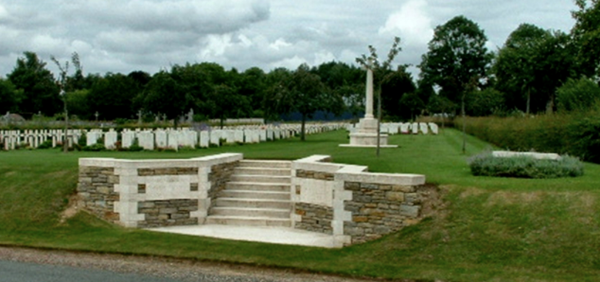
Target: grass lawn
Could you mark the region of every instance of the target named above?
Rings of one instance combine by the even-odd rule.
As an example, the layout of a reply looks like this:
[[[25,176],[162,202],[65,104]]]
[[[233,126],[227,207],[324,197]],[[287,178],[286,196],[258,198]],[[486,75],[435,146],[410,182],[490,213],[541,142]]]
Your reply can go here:
[[[467,156],[461,153],[461,133],[450,128],[437,136],[396,135],[390,137],[390,143],[400,145],[398,149],[382,149],[380,158],[375,157],[375,149],[339,148],[338,144],[348,143],[347,133],[340,131],[308,136],[305,143],[296,138],[254,145],[232,146],[174,153],[169,152],[74,152],[63,154],[56,149],[44,150],[0,152],[0,244],[143,255],[155,255],[292,268],[345,275],[389,278],[438,279],[454,281],[597,281],[600,273],[600,165],[585,164],[585,175],[581,177],[543,180],[472,177],[466,162],[467,157],[487,149],[490,145],[468,136]],[[337,250],[235,241],[150,232],[113,226],[82,213],[62,224],[58,222],[60,213],[66,206],[68,197],[75,192],[77,177],[77,162],[80,157],[143,158],[189,158],[225,152],[241,152],[246,158],[269,159],[296,159],[315,154],[331,155],[335,162],[368,165],[371,171],[425,174],[429,183],[438,184],[444,192],[445,204],[435,216],[378,240]]]

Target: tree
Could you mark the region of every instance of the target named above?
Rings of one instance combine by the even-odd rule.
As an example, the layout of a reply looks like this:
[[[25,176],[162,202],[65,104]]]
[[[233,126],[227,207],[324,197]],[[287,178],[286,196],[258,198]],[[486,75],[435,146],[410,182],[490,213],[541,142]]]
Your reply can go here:
[[[573,73],[574,67],[573,46],[569,37],[565,33],[547,31],[530,24],[521,24],[516,30],[511,33],[504,46],[500,51],[492,69],[496,79],[495,88],[505,93],[505,98],[508,109],[517,108],[524,110],[527,114],[546,110],[551,112],[554,107],[554,99],[556,88],[566,81]]]
[[[285,86],[281,90],[278,102],[278,113],[288,113],[297,112],[301,114],[301,140],[305,142],[305,125],[307,118],[311,118],[316,111],[327,111],[337,113],[341,111],[343,103],[341,98],[330,91],[326,87],[322,82],[319,76],[310,72],[309,68],[306,64],[302,64],[298,68],[285,82]]]
[[[234,118],[247,117],[252,110],[248,97],[238,94],[235,88],[224,84],[213,86],[213,90],[210,96],[210,102],[212,106],[212,116],[218,118],[220,121],[220,127],[224,128],[224,120],[228,118]]]
[[[15,90],[14,85],[8,80],[0,78],[0,116],[9,111],[14,112],[18,110],[18,105],[20,98],[18,95],[20,93]]]
[[[175,129],[178,125],[178,118],[184,114],[185,108],[188,103],[188,97],[186,97],[185,89],[167,72],[161,71],[154,75],[152,79],[148,84],[144,94],[143,104],[145,110],[157,114],[164,114],[169,119],[173,119]]]
[[[24,52],[24,58],[17,58],[17,64],[12,72],[8,74],[8,78],[16,88],[22,92],[23,96],[18,108],[21,113],[27,115],[32,115],[40,112],[47,116],[52,116],[57,113],[61,112],[61,100],[59,96],[59,90],[54,81],[54,77],[50,71],[46,69],[46,63],[39,59],[36,53],[30,52]]]
[[[595,83],[589,79],[585,78],[582,78],[578,80],[569,79],[567,82],[557,89],[557,107],[559,111],[567,112],[570,111],[585,111],[597,105],[600,101],[600,88],[597,83]]]
[[[416,87],[413,81],[411,74],[406,71],[406,66],[399,66],[397,71],[389,73],[384,77],[381,85],[382,89],[380,90],[386,95],[382,95],[382,109],[386,116],[391,118],[408,120],[413,118],[415,113],[418,113],[424,106],[424,105],[419,96],[415,93]]]
[[[422,58],[422,62],[420,66],[422,78],[432,84],[438,84],[441,88],[440,94],[446,97],[454,103],[460,101],[463,120],[465,115],[465,101],[466,95],[470,89],[475,89],[486,75],[492,56],[485,46],[487,39],[482,29],[475,23],[463,16],[457,16],[441,26],[437,26],[434,32],[434,37],[428,44],[429,51]],[[465,152],[466,146],[465,136],[463,136],[463,152]],[[465,135],[464,129],[465,125],[463,123],[463,135]]]
[[[265,110],[262,103],[265,94],[266,84],[266,75],[262,69],[255,67],[248,69],[239,75],[239,84],[238,93],[246,99],[250,104],[252,111],[252,117],[264,117]]]
[[[572,12],[572,15],[576,22],[571,32],[577,47],[576,58],[579,70],[582,74],[589,77],[600,76],[600,48],[597,47],[600,46],[600,1],[596,0],[587,1],[585,0],[574,0],[579,9],[580,10]]]
[[[113,120],[119,118],[131,118],[135,115],[136,109],[132,108],[134,99],[142,90],[136,82],[130,77],[120,74],[108,73],[93,84],[87,96],[90,114],[98,112],[103,119],[108,120]]]

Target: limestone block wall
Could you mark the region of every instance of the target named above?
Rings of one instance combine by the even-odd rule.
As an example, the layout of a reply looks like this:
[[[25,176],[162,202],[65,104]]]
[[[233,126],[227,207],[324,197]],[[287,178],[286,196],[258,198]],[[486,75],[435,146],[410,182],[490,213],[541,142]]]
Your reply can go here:
[[[340,246],[364,242],[379,238],[384,235],[397,231],[403,227],[416,221],[421,217],[422,203],[427,200],[428,192],[424,189],[425,179],[424,175],[371,173],[367,172],[368,167],[362,166],[329,163],[331,157],[322,155],[315,155],[292,163],[292,200],[294,204],[294,210],[292,220],[294,228],[333,235],[336,244]]]
[[[221,154],[217,155],[186,160],[123,160],[103,158],[83,158],[79,160],[80,173],[79,177],[78,194],[80,206],[103,219],[128,227],[150,227],[203,224],[215,192],[226,183],[233,167],[242,158],[242,154]]]

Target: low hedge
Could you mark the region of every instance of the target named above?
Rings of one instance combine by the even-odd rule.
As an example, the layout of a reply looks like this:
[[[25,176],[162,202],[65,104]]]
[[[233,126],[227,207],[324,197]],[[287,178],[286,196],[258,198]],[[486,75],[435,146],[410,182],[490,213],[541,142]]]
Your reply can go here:
[[[469,164],[472,174],[476,176],[514,177],[519,178],[550,178],[575,177],[583,175],[584,171],[582,162],[578,158],[569,156],[562,156],[560,160],[542,159],[538,159],[528,156],[502,157],[494,157],[491,152],[485,152],[469,159]]]
[[[526,151],[551,152],[578,157],[582,160],[596,163],[600,163],[600,109],[583,113],[558,114],[516,117],[466,117],[466,132],[471,135],[504,149],[514,151]],[[462,121],[457,117],[454,122],[455,126],[462,131]]]

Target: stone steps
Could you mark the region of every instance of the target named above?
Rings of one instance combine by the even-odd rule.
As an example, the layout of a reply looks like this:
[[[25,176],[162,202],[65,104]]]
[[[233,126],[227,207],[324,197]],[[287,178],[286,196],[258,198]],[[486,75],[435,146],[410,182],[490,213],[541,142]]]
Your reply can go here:
[[[207,218],[206,223],[211,224],[254,226],[274,226],[291,227],[291,215],[292,205],[290,200],[291,182],[291,161],[272,161],[242,160],[235,169],[225,188],[217,196]]]
[[[254,217],[232,216],[227,216],[213,215],[208,217],[206,223],[209,224],[232,225],[239,226],[264,226],[287,227],[291,227],[291,222],[289,218],[283,219],[267,217]]]
[[[220,195],[221,197],[228,198],[247,199],[251,199],[257,197],[261,199],[269,199],[286,200],[290,199],[289,187],[284,187],[285,191],[279,192],[281,191],[272,191],[250,190],[223,190]]]
[[[222,192],[229,191],[246,191],[253,194],[253,191],[262,192],[284,192],[289,194],[290,190],[290,183],[267,183],[245,182],[228,182],[226,185],[226,189]]]

